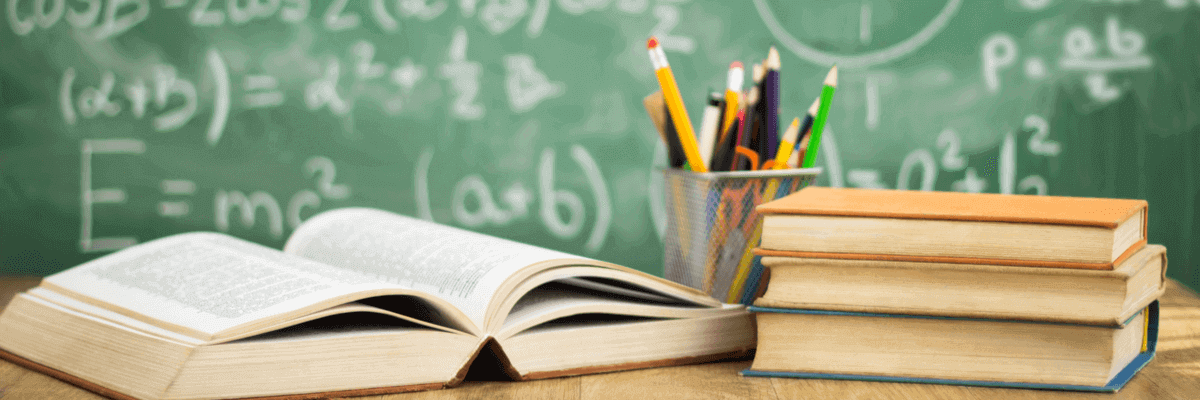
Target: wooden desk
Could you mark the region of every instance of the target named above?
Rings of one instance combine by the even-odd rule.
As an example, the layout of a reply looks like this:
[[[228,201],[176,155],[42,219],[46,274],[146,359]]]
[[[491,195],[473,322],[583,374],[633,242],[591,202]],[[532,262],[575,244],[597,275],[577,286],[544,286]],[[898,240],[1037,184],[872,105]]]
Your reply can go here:
[[[962,387],[955,386],[823,380],[801,380],[770,378],[742,378],[737,373],[751,364],[747,360],[523,382],[467,382],[456,388],[432,391],[356,398],[400,400],[419,399],[612,399],[630,398],[638,400],[711,398],[730,399],[797,399],[801,398],[856,399],[896,398],[915,399],[957,398],[970,399],[1200,399],[1200,296],[1175,281],[1171,281],[1162,302],[1160,333],[1157,357],[1116,395],[1106,394]],[[97,399],[101,397],[50,377],[0,360],[0,399]],[[5,305],[14,293],[36,285],[38,279],[2,277],[0,283],[0,306]]]

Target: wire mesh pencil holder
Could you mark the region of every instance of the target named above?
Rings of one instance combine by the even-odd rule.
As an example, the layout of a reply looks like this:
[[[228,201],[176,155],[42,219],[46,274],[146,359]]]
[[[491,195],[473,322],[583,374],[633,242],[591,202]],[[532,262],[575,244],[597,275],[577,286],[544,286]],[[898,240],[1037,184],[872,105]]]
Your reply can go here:
[[[761,234],[761,216],[754,210],[757,205],[788,195],[813,183],[820,172],[821,168],[698,173],[676,169],[663,169],[667,227],[664,237],[664,275],[668,279],[702,291],[725,303],[738,303],[742,298],[742,292],[753,261],[752,249],[758,245]]]

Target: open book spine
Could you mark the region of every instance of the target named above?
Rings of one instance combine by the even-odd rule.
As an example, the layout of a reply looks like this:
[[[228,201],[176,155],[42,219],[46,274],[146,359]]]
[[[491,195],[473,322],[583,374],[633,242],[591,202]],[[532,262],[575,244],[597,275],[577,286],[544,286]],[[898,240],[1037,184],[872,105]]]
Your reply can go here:
[[[1126,385],[1129,381],[1155,357],[1159,326],[1159,301],[1155,301],[1146,308],[1147,322],[1143,337],[1142,351],[1105,385],[1098,386],[1067,385],[1036,383],[947,379],[889,376],[796,372],[763,371],[747,369],[740,372],[741,376],[756,377],[771,377],[815,379],[850,380],[907,383],[917,383],[1005,388],[1040,389],[1093,392],[1116,392]],[[751,307],[752,312],[816,313],[823,314],[874,316],[889,316],[884,314],[855,313],[803,310],[797,310]]]

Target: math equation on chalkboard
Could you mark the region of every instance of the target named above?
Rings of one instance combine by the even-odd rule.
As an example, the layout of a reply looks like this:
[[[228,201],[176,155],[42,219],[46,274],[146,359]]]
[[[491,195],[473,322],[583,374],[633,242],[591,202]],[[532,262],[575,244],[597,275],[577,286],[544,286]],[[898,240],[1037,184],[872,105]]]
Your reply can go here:
[[[772,45],[780,52],[780,122],[803,116],[831,65],[842,71],[817,154],[818,185],[883,189],[1146,198],[1155,193],[1151,179],[1189,156],[1158,157],[1189,148],[1184,136],[1197,128],[1195,43],[1199,40],[1200,0],[853,0],[847,1],[553,0],[0,0],[0,238],[15,238],[20,246],[0,247],[0,267],[36,264],[27,272],[50,273],[137,243],[184,231],[215,230],[277,246],[304,220],[326,209],[361,206],[380,208],[654,272],[661,272],[667,216],[663,175],[668,156],[641,100],[659,88],[645,43],[653,35],[669,59],[690,119],[700,121],[705,99],[725,88],[729,62],[759,65]]]

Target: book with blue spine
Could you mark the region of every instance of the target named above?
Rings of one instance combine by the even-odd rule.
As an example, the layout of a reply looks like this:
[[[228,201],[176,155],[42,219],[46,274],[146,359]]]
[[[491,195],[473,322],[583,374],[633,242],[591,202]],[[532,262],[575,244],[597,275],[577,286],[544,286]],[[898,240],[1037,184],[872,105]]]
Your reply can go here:
[[[753,366],[742,372],[742,376],[854,380],[1103,392],[1115,392],[1124,386],[1155,356],[1159,317],[1159,303],[1155,301],[1119,326],[1106,326],[1026,321],[752,307],[751,311],[757,313],[759,328],[758,349]]]

